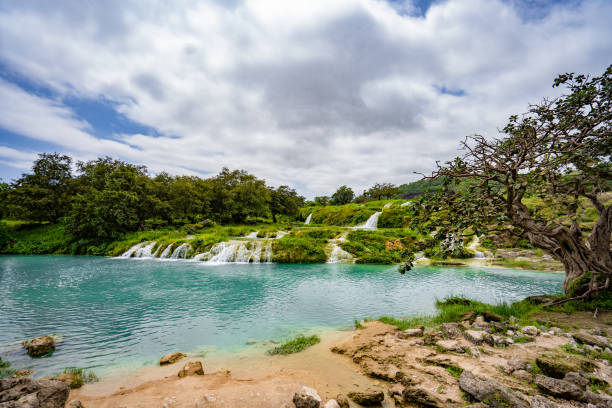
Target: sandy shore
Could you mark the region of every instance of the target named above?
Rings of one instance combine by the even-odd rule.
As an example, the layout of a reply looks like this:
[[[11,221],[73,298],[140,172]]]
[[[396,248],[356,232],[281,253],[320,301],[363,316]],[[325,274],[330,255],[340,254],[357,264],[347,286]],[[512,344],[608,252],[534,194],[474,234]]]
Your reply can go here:
[[[108,375],[101,381],[86,385],[70,393],[70,400],[80,400],[86,408],[107,407],[166,407],[171,408],[216,406],[231,407],[273,407],[292,406],[291,397],[305,385],[316,389],[325,401],[355,388],[366,388],[377,383],[360,372],[359,367],[346,358],[330,351],[333,345],[351,339],[355,331],[332,331],[322,334],[320,343],[302,352],[286,356],[270,356],[265,354],[266,347],[257,347],[232,354],[210,355],[203,358],[187,358],[168,366],[152,366],[128,373],[124,372]],[[203,363],[205,375],[180,378],[176,375],[185,363],[198,359]]]

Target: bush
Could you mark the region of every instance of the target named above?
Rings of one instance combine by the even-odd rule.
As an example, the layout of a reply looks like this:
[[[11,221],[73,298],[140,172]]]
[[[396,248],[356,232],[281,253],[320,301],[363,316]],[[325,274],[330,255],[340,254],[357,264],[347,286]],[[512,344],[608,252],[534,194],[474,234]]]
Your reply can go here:
[[[286,355],[296,353],[301,351],[307,348],[320,342],[320,338],[316,335],[313,335],[308,337],[301,335],[300,336],[268,351],[268,354],[273,355]]]
[[[93,371],[88,370],[80,368],[68,367],[63,372],[63,374],[68,374],[72,376],[72,380],[69,386],[74,389],[82,386],[87,383],[98,381],[98,378]]]
[[[274,241],[272,245],[272,261],[279,263],[318,263],[325,262],[327,258],[321,242],[311,238],[287,236],[282,239]]]

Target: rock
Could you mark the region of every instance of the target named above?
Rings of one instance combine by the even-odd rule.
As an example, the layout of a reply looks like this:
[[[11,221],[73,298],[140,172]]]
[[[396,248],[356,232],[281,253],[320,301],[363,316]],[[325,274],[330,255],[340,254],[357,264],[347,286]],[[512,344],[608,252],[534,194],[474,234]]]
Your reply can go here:
[[[584,333],[574,333],[573,336],[574,340],[580,344],[584,344],[601,347],[603,349],[607,348],[608,344],[604,337],[592,335]]]
[[[74,400],[72,401],[66,405],[66,408],[85,408],[85,407],[81,402],[80,400]]]
[[[354,391],[348,393],[348,397],[356,403],[360,405],[367,406],[379,406],[384,399],[384,394],[382,390],[376,389],[367,389],[364,391]]]
[[[584,371],[589,372],[593,371],[594,367],[593,363],[586,359],[577,355],[545,354],[536,358],[536,363],[539,369],[546,375],[553,378],[562,379],[567,373],[572,372]]]
[[[445,402],[435,390],[431,390],[425,387],[411,387],[403,390],[402,395],[403,401],[412,405],[422,406],[429,407],[442,407],[446,406]]]
[[[525,408],[529,407],[526,401],[521,398],[520,395],[512,391],[506,386],[492,379],[481,378],[477,377],[468,370],[464,370],[459,379],[459,385],[461,389],[479,401],[484,402],[488,405],[495,408],[501,408],[510,406],[518,408]]]
[[[576,385],[583,390],[584,390],[589,383],[589,380],[578,373],[576,372],[570,372],[565,375],[563,379]]]
[[[345,395],[341,394],[339,394],[336,398],[336,400],[341,408],[349,408],[350,406],[349,400],[348,399]]]
[[[435,343],[445,351],[451,351],[463,353],[465,350],[463,346],[458,341],[454,340],[441,340]]]
[[[432,328],[431,328],[423,332],[424,342],[427,344],[433,344],[437,341],[443,339],[443,334],[440,330]]]
[[[484,311],[482,312],[481,312],[485,320],[489,322],[502,322],[506,319],[502,316],[493,312],[488,311]]]
[[[63,382],[52,380],[35,380],[27,378],[0,379],[0,407],[7,408],[64,408],[67,399],[69,395],[69,387]]]
[[[422,336],[423,334],[423,328],[421,327],[422,328],[417,328],[407,329],[403,331],[404,338],[405,337],[413,337]]]
[[[36,370],[26,369],[17,369],[12,376],[12,378],[18,378],[27,377],[36,372],[34,371]]]
[[[552,332],[553,335],[558,335],[562,333],[563,333],[562,329],[554,326],[549,328],[549,332]]]
[[[595,405],[597,407],[612,407],[612,397],[602,394],[598,394],[588,390],[583,394],[582,401]]]
[[[553,396],[568,399],[577,400],[581,398],[584,392],[580,387],[568,381],[553,378],[538,374],[535,378],[534,382],[540,389]]]
[[[464,333],[465,338],[469,341],[475,344],[482,344],[484,337],[486,333],[482,331],[472,330],[466,330]]]
[[[340,408],[340,406],[336,400],[334,399],[330,399],[325,403],[324,408]]]
[[[537,336],[539,334],[539,330],[534,326],[526,326],[521,329],[523,334],[533,337]]]
[[[490,326],[489,325],[485,320],[483,316],[478,316],[476,318],[472,324],[472,328],[475,329],[486,329]]]
[[[515,332],[512,330],[507,330],[506,334],[511,337],[515,335]]]
[[[525,361],[521,358],[517,356],[515,356],[506,362],[510,372],[517,370],[525,370],[527,366],[527,362]]]
[[[532,375],[528,372],[525,370],[517,370],[512,373],[512,374],[514,377],[520,380],[528,382],[532,380]]]
[[[322,398],[321,398],[316,390],[312,388],[305,386],[303,386],[301,390],[301,394],[307,395],[311,397],[320,402],[322,402]]]
[[[319,408],[321,402],[310,395],[299,393],[295,393],[293,397],[293,402],[296,408]]]
[[[563,407],[555,402],[548,399],[542,396],[538,395],[532,399],[531,404],[531,408],[563,408]]]
[[[493,345],[500,346],[505,346],[513,343],[514,342],[510,339],[504,336],[495,334],[490,335],[491,341]]]
[[[197,375],[204,375],[204,372],[202,364],[200,361],[192,361],[194,362],[189,362],[179,371],[178,376],[182,378],[183,377]]]
[[[33,357],[39,357],[44,356],[50,353],[55,350],[55,339],[51,336],[40,336],[42,337],[37,337],[31,340],[25,340],[21,343],[27,350],[28,354]]]
[[[173,352],[175,353],[170,353],[165,355],[161,357],[159,364],[161,365],[165,365],[172,364],[176,362],[185,357],[187,355],[179,352]]]
[[[462,332],[460,328],[458,323],[443,323],[440,325],[440,329],[445,336],[452,339],[457,338],[462,336]]]

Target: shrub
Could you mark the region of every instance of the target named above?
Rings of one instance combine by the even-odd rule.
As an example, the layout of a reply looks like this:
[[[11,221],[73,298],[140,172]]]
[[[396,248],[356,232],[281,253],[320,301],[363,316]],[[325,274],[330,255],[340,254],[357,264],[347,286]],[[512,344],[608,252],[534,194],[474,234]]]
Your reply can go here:
[[[268,351],[268,354],[273,355],[286,355],[296,353],[301,351],[307,348],[320,342],[320,338],[316,335],[313,335],[308,337],[301,335],[289,341],[288,341],[283,344]]]

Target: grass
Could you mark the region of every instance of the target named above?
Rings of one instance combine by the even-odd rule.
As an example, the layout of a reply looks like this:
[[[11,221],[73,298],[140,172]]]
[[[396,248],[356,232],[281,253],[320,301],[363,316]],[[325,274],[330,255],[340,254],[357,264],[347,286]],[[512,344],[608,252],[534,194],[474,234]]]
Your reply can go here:
[[[453,377],[458,378],[460,377],[463,371],[464,370],[460,367],[449,365],[445,367],[446,371],[453,376]]]
[[[301,351],[320,342],[320,338],[316,335],[308,336],[301,335],[297,337],[284,343],[283,344],[268,351],[268,354],[273,355],[286,355],[296,353]]]
[[[396,326],[402,330],[414,327],[420,325],[427,327],[431,327],[446,322],[457,322],[463,320],[467,313],[473,312],[477,315],[491,313],[498,315],[506,319],[513,316],[520,320],[527,320],[529,316],[541,310],[541,308],[526,301],[517,302],[512,304],[503,303],[495,305],[491,305],[461,297],[454,296],[436,302],[437,314],[418,316],[402,319],[385,316],[378,318],[379,321]]]
[[[69,367],[63,370],[63,374],[69,374],[74,376],[70,385],[71,388],[79,388],[86,383],[95,382],[99,379],[94,372],[89,370],[80,368],[73,367]]]
[[[15,371],[16,370],[10,369],[11,363],[7,361],[3,360],[0,356],[0,379],[3,378],[7,378],[12,376],[15,372]]]

